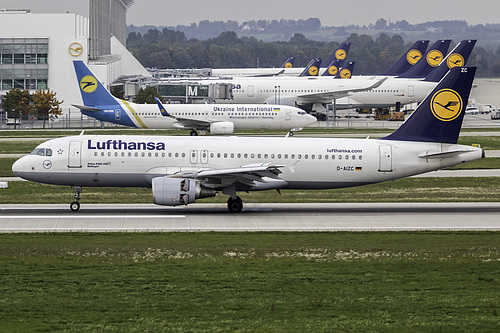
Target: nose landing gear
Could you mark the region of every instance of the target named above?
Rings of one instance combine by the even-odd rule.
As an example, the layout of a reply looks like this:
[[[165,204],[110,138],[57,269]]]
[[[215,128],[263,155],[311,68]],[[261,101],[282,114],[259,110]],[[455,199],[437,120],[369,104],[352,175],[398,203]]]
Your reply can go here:
[[[80,194],[82,190],[82,187],[80,186],[75,186],[75,196],[74,194],[75,201],[70,204],[70,209],[73,211],[78,211],[80,208],[79,199],[80,201]]]

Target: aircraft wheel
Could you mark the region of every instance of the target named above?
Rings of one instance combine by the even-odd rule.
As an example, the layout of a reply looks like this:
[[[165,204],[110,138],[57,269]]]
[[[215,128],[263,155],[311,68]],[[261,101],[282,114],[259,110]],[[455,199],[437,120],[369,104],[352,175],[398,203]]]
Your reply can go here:
[[[236,199],[229,198],[227,202],[227,206],[230,213],[239,213],[242,211],[243,205],[242,201],[240,197],[236,197]]]
[[[190,133],[191,136],[197,136],[198,134],[196,130],[192,130]]]
[[[80,205],[79,202],[75,201],[70,204],[70,209],[73,211],[78,211],[80,209]]]
[[[294,132],[290,131],[289,136],[294,136]]]

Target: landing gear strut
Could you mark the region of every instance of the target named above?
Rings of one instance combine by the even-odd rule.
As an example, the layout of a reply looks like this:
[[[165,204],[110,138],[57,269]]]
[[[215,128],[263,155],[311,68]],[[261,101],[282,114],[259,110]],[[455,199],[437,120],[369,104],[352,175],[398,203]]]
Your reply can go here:
[[[81,186],[75,186],[75,196],[74,194],[75,201],[70,204],[70,209],[73,211],[78,211],[80,208],[79,199],[80,201],[80,194],[82,190]]]
[[[230,213],[239,213],[242,211],[243,205],[241,198],[237,196],[236,199],[234,199],[230,197],[227,202],[227,206]]]

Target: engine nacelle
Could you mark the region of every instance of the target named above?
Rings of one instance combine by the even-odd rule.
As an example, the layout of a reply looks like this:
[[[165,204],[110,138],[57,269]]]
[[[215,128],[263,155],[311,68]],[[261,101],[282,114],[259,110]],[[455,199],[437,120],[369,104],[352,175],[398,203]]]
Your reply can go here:
[[[210,126],[209,130],[211,134],[222,135],[229,134],[233,134],[234,130],[234,123],[230,122],[214,122],[216,123],[211,123]]]
[[[152,179],[153,202],[158,205],[174,206],[181,205],[186,205],[190,203],[194,203],[196,199],[215,196],[215,190],[203,187],[198,181],[191,179],[172,178],[164,177],[157,177]]]

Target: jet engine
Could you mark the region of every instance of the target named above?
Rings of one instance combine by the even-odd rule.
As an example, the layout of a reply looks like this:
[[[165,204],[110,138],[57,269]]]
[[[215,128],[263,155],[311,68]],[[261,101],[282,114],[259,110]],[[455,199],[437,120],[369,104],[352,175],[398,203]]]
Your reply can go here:
[[[199,183],[201,182],[191,179],[171,178],[165,177],[157,177],[152,179],[153,202],[158,205],[174,206],[181,205],[186,205],[190,203],[194,203],[196,199],[197,199],[215,196],[215,190],[204,187]]]
[[[234,123],[230,122],[214,122],[216,123],[211,123],[210,126],[209,130],[211,134],[219,135],[232,134],[233,134],[234,130]]]

